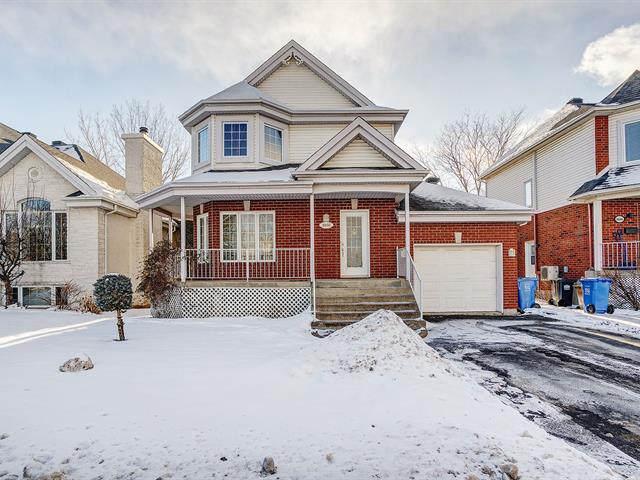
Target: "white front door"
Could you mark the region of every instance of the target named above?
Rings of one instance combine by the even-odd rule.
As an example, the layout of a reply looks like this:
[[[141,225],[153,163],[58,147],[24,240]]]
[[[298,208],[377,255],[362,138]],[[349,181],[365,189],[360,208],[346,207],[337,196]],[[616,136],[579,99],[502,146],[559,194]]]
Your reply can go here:
[[[525,251],[525,277],[536,277],[536,250],[535,241],[528,241],[524,243]]]
[[[369,210],[342,210],[340,213],[340,247],[341,277],[369,277],[369,270]]]

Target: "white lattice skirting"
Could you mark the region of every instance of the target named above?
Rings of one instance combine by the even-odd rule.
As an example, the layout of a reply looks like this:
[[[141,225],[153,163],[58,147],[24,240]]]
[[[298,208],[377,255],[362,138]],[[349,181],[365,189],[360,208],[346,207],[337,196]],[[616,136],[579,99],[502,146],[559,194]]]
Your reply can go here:
[[[191,287],[178,287],[168,293],[164,301],[152,306],[151,315],[158,318],[188,318],[257,316],[271,318],[285,318],[301,313],[310,307],[311,297],[311,291],[310,287]]]

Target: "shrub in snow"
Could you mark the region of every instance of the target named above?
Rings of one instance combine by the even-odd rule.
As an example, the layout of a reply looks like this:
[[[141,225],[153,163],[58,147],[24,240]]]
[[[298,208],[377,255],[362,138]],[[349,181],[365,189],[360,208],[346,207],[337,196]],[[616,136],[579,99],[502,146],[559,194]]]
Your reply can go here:
[[[95,367],[90,357],[86,356],[88,357],[84,360],[78,357],[67,360],[64,364],[59,367],[59,372],[77,372],[92,369]]]
[[[168,241],[163,241],[156,244],[144,259],[143,266],[138,278],[139,282],[137,292],[146,296],[154,305],[162,300],[163,296],[175,286],[175,273],[179,265],[179,249],[175,247]]]
[[[610,291],[610,302],[615,306],[619,308],[628,308],[636,310],[640,310],[640,272],[636,270],[620,271],[622,270],[612,270],[603,272],[603,276],[613,279]]]
[[[117,315],[117,323],[119,338],[120,342],[125,340],[124,327],[124,322],[122,317],[122,313],[131,308],[133,294],[131,281],[127,276],[119,274],[109,274],[98,279],[94,285],[94,296],[97,306],[103,311],[115,311]]]
[[[263,460],[262,464],[261,473],[262,476],[272,475],[276,473],[277,472],[277,468],[274,461],[272,457],[265,457]]]
[[[102,312],[95,302],[92,295],[86,294],[80,299],[79,304],[79,311],[83,313],[91,313],[98,314],[102,313]]]

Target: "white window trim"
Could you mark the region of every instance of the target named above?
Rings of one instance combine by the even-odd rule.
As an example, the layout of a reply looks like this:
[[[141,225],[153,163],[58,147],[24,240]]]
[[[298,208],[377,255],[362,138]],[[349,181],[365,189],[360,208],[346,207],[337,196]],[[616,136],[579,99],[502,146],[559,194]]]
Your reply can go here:
[[[250,157],[250,148],[252,139],[251,134],[250,125],[249,121],[245,120],[234,120],[229,119],[221,121],[220,136],[221,160],[229,162],[238,161],[247,161]],[[247,155],[227,156],[224,153],[224,141],[225,143],[224,134],[224,127],[228,124],[245,124],[247,127],[247,140],[246,138],[247,146]]]
[[[279,165],[288,163],[289,159],[289,154],[288,156],[289,148],[288,127],[286,124],[260,116],[259,122],[259,126],[261,134],[259,141],[259,157],[256,161],[269,165]],[[266,157],[265,130],[266,125],[267,126],[280,130],[282,133],[282,160],[280,161],[270,159]]]
[[[207,124],[197,129],[196,134],[196,143],[197,147],[196,156],[196,165],[199,166],[204,165],[211,162],[211,130],[209,124]],[[201,144],[200,141],[200,135],[204,130],[208,130],[207,146],[208,156],[205,160],[201,160],[200,155]]]
[[[622,154],[623,164],[636,164],[640,163],[640,159],[630,160],[627,159],[626,138],[626,126],[631,124],[640,123],[640,118],[636,118],[626,121],[620,122],[620,136],[621,140],[620,145],[621,152]]]
[[[197,233],[196,238],[196,246],[198,250],[204,250],[209,249],[209,215],[206,213],[197,215],[196,220],[196,229]],[[200,231],[200,224],[201,220],[204,220],[205,232],[204,238],[201,238]]]
[[[262,130],[262,141],[264,145],[264,159],[265,163],[273,163],[278,164],[283,163],[284,157],[284,130],[268,123],[264,123]],[[271,128],[271,129],[279,131],[281,135],[281,146],[280,144],[281,152],[280,159],[274,159],[267,157],[266,150],[267,141],[266,140],[266,128]]]
[[[275,211],[271,210],[257,210],[253,211],[221,211],[219,214],[219,237],[220,261],[223,263],[252,263],[272,263],[276,261],[276,220]],[[271,259],[267,260],[263,260],[259,258],[259,221],[254,221],[255,234],[254,247],[256,253],[255,258],[250,260],[242,259],[241,250],[240,222],[238,217],[242,214],[252,214],[256,216],[260,214],[270,214],[273,220],[273,254]],[[238,216],[237,223],[237,242],[236,246],[237,258],[233,260],[224,259],[223,228],[223,215],[234,215]]]
[[[533,181],[532,179],[529,179],[523,182],[524,203],[524,206],[528,208],[533,208],[534,204],[534,200]],[[530,186],[530,203],[528,203],[527,192],[527,187],[528,183]]]
[[[51,260],[22,260],[21,263],[29,264],[44,263],[69,263],[69,243],[68,238],[70,229],[69,228],[69,213],[65,210],[48,210],[51,214],[51,240],[52,256]],[[67,259],[57,259],[56,256],[56,213],[65,213],[67,217]],[[3,238],[6,234],[6,227],[7,225],[6,214],[19,214],[19,211],[9,210],[4,212],[3,211],[2,232]]]

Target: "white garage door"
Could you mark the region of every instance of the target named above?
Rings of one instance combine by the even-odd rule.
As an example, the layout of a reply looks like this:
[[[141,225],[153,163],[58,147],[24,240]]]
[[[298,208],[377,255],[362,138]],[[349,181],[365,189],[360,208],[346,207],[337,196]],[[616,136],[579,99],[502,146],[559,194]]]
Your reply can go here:
[[[494,245],[454,245],[414,246],[415,263],[422,280],[423,311],[427,313],[434,312],[495,312],[499,310],[498,301],[498,266],[497,256],[498,248]]]

